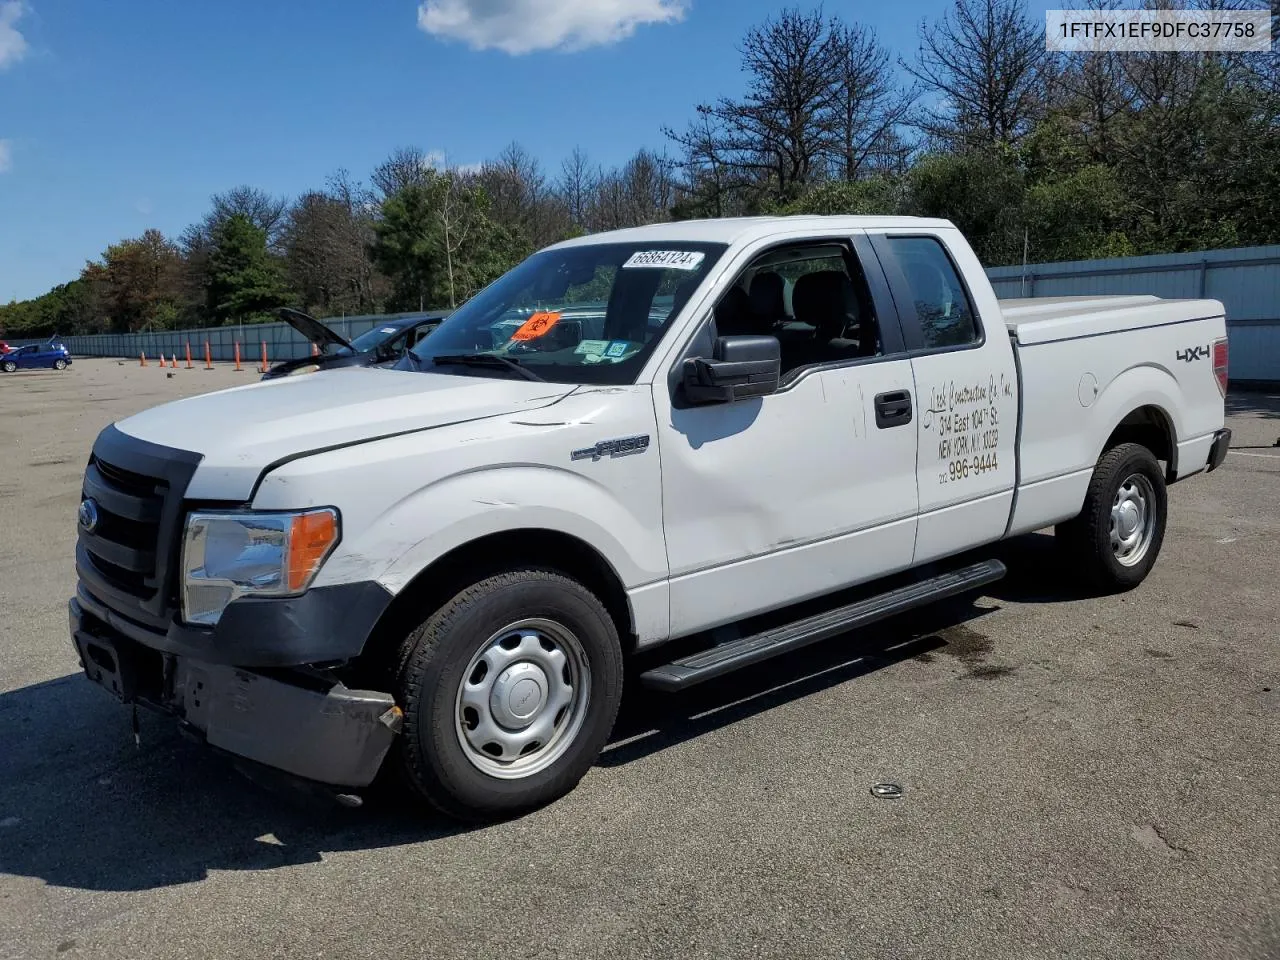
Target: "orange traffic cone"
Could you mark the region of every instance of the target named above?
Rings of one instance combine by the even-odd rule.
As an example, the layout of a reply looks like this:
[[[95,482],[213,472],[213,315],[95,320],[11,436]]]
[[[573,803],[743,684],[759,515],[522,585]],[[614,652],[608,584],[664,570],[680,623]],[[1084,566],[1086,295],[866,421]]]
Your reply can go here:
[[[267,346],[265,341],[261,342],[262,351],[261,372],[265,374],[267,373],[269,368],[268,361]]]
[[[240,345],[239,341],[235,341],[234,346],[234,351],[235,371],[242,371]]]
[[[205,370],[212,370],[213,368],[211,357],[211,351],[209,343],[207,339],[204,344],[205,352]]]
[[[176,356],[176,353],[172,355],[172,369],[178,369],[178,364]]]
[[[191,350],[189,341],[187,341],[185,346],[186,362],[186,369],[193,369]]]
[[[147,367],[147,362],[145,356],[145,350],[140,353],[140,367]]]
[[[159,364],[160,368],[166,368],[166,362],[162,351],[161,350],[159,360]]]

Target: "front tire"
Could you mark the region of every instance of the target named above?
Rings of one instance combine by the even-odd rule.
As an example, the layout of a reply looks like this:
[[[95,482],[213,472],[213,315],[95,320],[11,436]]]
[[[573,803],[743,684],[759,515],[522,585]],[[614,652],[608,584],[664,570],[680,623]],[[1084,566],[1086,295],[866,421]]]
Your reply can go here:
[[[62,359],[56,359],[53,365],[55,370],[62,371],[66,369],[67,365],[66,361]]]
[[[1088,488],[1083,509],[1079,516],[1056,527],[1056,537],[1074,568],[1090,585],[1105,591],[1123,591],[1137,586],[1146,578],[1156,561],[1164,539],[1167,516],[1167,491],[1160,465],[1150,450],[1139,444],[1125,443],[1106,451],[1099,460]]]
[[[397,750],[400,769],[412,791],[438,810],[461,820],[484,821],[510,816],[548,803],[571,791],[595,761],[611,733],[621,699],[623,664],[617,628],[601,602],[581,584],[552,571],[528,569],[491,576],[460,592],[410,633],[401,647],[396,696],[406,715]]]

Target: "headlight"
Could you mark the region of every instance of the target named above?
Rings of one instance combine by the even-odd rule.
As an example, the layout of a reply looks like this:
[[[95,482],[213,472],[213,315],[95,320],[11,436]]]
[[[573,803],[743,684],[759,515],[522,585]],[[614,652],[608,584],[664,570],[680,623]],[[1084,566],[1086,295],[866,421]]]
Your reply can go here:
[[[186,520],[182,556],[182,615],[185,622],[206,625],[216,624],[226,606],[240,596],[295,596],[304,593],[340,538],[340,519],[337,510],[327,508],[313,511],[280,513],[230,512],[192,512]]]

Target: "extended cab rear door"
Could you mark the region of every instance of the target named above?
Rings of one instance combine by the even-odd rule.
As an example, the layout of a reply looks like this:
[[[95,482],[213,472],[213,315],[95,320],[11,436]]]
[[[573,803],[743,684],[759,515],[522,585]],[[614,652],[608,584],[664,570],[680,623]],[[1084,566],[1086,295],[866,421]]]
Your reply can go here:
[[[914,563],[921,563],[1002,537],[1007,527],[1017,475],[1016,460],[1019,385],[1015,359],[996,298],[979,261],[958,230],[903,230],[876,231],[869,237],[883,267],[899,315],[917,389],[917,405],[919,518]]]

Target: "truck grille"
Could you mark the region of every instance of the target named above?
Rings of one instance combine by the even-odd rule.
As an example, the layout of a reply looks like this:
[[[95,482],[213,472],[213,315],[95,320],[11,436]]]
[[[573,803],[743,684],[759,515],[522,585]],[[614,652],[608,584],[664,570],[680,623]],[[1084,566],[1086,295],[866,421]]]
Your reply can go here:
[[[176,590],[173,579],[180,545],[183,505],[186,488],[200,459],[199,455],[146,442],[108,426],[99,436],[83,478],[82,499],[93,501],[91,513],[97,516],[90,529],[82,520],[78,531],[77,568],[83,586],[101,603],[132,620],[157,630],[167,627],[176,609]]]
[[[81,534],[86,552],[96,568],[111,585],[141,599],[149,599],[155,596],[160,584],[156,583],[157,561],[156,552],[160,537],[160,523],[167,487],[164,481],[134,473],[107,463],[95,456],[91,460],[85,474],[83,496],[95,500],[98,519],[94,532]]]

